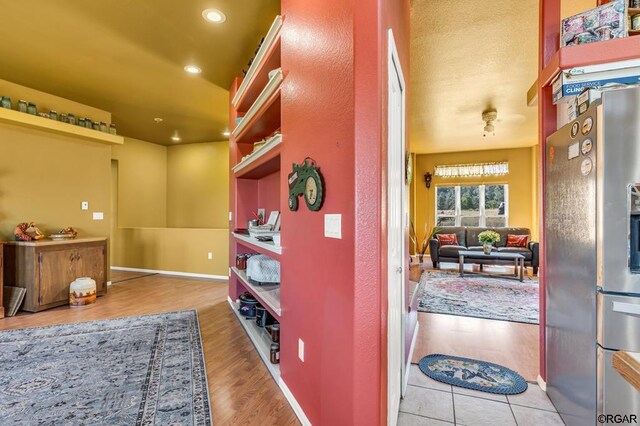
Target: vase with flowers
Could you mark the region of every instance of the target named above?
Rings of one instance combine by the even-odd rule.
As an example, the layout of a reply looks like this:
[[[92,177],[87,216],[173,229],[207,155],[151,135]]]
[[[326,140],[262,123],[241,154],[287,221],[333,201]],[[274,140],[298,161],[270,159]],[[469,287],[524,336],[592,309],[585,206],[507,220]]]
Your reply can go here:
[[[478,234],[478,238],[479,242],[483,244],[483,250],[486,255],[490,254],[493,246],[496,242],[500,241],[500,235],[496,232],[491,230],[487,230]]]

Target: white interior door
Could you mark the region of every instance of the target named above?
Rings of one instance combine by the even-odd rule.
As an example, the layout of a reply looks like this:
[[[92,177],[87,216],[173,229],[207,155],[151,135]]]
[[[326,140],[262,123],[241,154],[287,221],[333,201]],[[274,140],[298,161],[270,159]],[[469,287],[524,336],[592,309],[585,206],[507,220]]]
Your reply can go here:
[[[404,360],[405,344],[405,328],[404,324],[405,300],[405,195],[405,84],[392,31],[389,29],[388,36],[388,154],[388,193],[387,202],[388,248],[388,425],[396,426],[403,386],[405,364]]]

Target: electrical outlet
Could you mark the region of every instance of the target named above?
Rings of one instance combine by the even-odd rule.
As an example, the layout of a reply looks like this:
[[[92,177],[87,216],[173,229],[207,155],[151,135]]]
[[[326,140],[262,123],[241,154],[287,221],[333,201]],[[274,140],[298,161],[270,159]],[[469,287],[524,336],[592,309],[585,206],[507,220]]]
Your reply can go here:
[[[81,204],[81,209],[84,210],[88,210],[89,208],[89,202],[87,201],[83,201]]]
[[[93,220],[104,220],[104,213],[102,212],[93,212]]]
[[[298,352],[299,359],[303,362],[304,362],[304,341],[301,339],[299,339]]]
[[[213,258],[213,254],[212,252],[208,252],[208,255],[207,256],[209,260],[212,260]]]

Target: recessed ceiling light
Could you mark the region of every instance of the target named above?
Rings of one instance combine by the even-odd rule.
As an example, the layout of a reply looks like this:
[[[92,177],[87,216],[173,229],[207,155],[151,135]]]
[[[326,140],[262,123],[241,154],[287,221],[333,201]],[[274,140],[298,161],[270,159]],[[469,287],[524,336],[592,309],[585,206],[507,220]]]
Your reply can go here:
[[[182,139],[178,136],[172,136],[171,139],[173,142],[180,142],[181,140]]]
[[[203,18],[209,22],[216,23],[218,24],[226,21],[226,15],[220,11],[216,9],[207,9],[202,12],[202,14]]]
[[[154,118],[154,121],[159,124],[159,123],[163,122],[163,119],[159,117],[155,117],[157,118]]]
[[[202,70],[198,67],[194,65],[188,65],[184,67],[184,69],[185,71],[192,74],[198,74],[202,72]]]
[[[223,136],[228,137],[230,136],[230,132],[229,131],[225,131],[224,133],[223,131]]]

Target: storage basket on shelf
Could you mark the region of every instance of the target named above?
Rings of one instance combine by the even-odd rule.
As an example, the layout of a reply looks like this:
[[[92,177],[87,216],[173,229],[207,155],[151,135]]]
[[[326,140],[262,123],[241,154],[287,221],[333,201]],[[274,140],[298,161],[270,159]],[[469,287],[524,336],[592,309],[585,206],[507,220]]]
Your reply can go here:
[[[247,268],[246,273],[249,280],[253,283],[258,285],[269,284],[280,284],[280,263],[277,261],[265,255],[256,255],[247,259]]]

